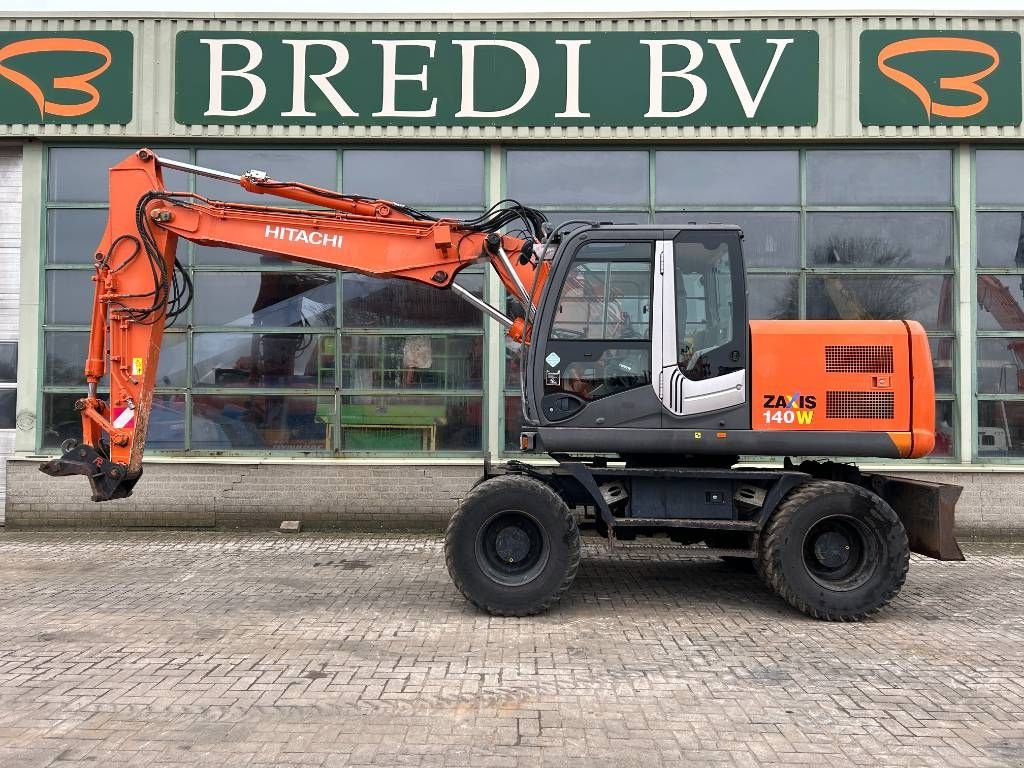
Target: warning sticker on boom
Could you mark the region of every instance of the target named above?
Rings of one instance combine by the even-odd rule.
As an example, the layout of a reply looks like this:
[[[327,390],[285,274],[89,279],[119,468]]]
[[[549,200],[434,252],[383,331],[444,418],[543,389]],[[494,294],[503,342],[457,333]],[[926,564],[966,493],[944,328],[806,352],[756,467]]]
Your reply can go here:
[[[142,376],[144,373],[144,357],[132,357],[132,376]]]

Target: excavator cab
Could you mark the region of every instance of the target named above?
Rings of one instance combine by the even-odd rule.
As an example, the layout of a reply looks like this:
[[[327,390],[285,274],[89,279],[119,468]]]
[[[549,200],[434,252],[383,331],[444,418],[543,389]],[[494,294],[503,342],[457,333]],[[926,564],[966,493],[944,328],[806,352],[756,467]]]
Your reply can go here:
[[[564,429],[655,429],[681,427],[750,429],[750,409],[746,407],[748,343],[744,270],[739,227],[685,225],[671,228],[597,225],[576,230],[562,243],[538,310],[527,361],[526,416],[531,425]],[[658,440],[650,440],[649,449],[658,450]]]

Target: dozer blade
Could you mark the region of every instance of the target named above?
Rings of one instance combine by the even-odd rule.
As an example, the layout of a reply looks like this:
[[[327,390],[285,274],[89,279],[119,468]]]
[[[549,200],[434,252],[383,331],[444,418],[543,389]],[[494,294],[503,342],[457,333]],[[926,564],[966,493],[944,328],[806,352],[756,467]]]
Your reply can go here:
[[[965,559],[954,535],[954,520],[955,506],[963,489],[958,486],[888,476],[874,475],[872,479],[877,492],[889,503],[900,518],[907,532],[911,551],[933,558],[946,561],[961,561]]]
[[[42,463],[39,467],[40,471],[51,476],[86,475],[92,487],[92,501],[97,502],[130,497],[134,486],[141,476],[143,472],[129,473],[125,465],[111,462],[89,445],[78,445],[65,450],[62,457]]]

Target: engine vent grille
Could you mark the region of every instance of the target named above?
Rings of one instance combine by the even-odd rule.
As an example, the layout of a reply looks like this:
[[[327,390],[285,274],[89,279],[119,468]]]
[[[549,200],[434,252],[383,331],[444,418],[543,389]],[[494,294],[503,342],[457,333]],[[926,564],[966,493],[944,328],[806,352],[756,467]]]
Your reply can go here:
[[[826,372],[855,373],[893,373],[893,347],[884,345],[827,345],[825,349],[826,359]]]
[[[836,419],[892,419],[894,415],[894,393],[883,391],[828,391],[826,398],[826,417]]]

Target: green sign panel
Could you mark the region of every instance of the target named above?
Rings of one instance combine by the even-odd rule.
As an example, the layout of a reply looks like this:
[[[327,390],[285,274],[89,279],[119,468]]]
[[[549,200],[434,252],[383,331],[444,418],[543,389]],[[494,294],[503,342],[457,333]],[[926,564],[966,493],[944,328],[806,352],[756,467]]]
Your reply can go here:
[[[860,120],[863,125],[1019,125],[1022,119],[1021,42],[1019,33],[998,31],[938,32],[928,30],[913,31],[864,31],[860,37]]]
[[[133,76],[133,36],[127,31],[70,31],[66,32],[0,32],[0,124],[78,123],[93,124],[128,123],[132,116]]]
[[[803,126],[817,123],[818,77],[818,38],[816,32],[775,30],[768,32],[670,33],[479,33],[451,34],[235,32],[179,32],[176,42],[175,117],[182,124],[509,126]]]

